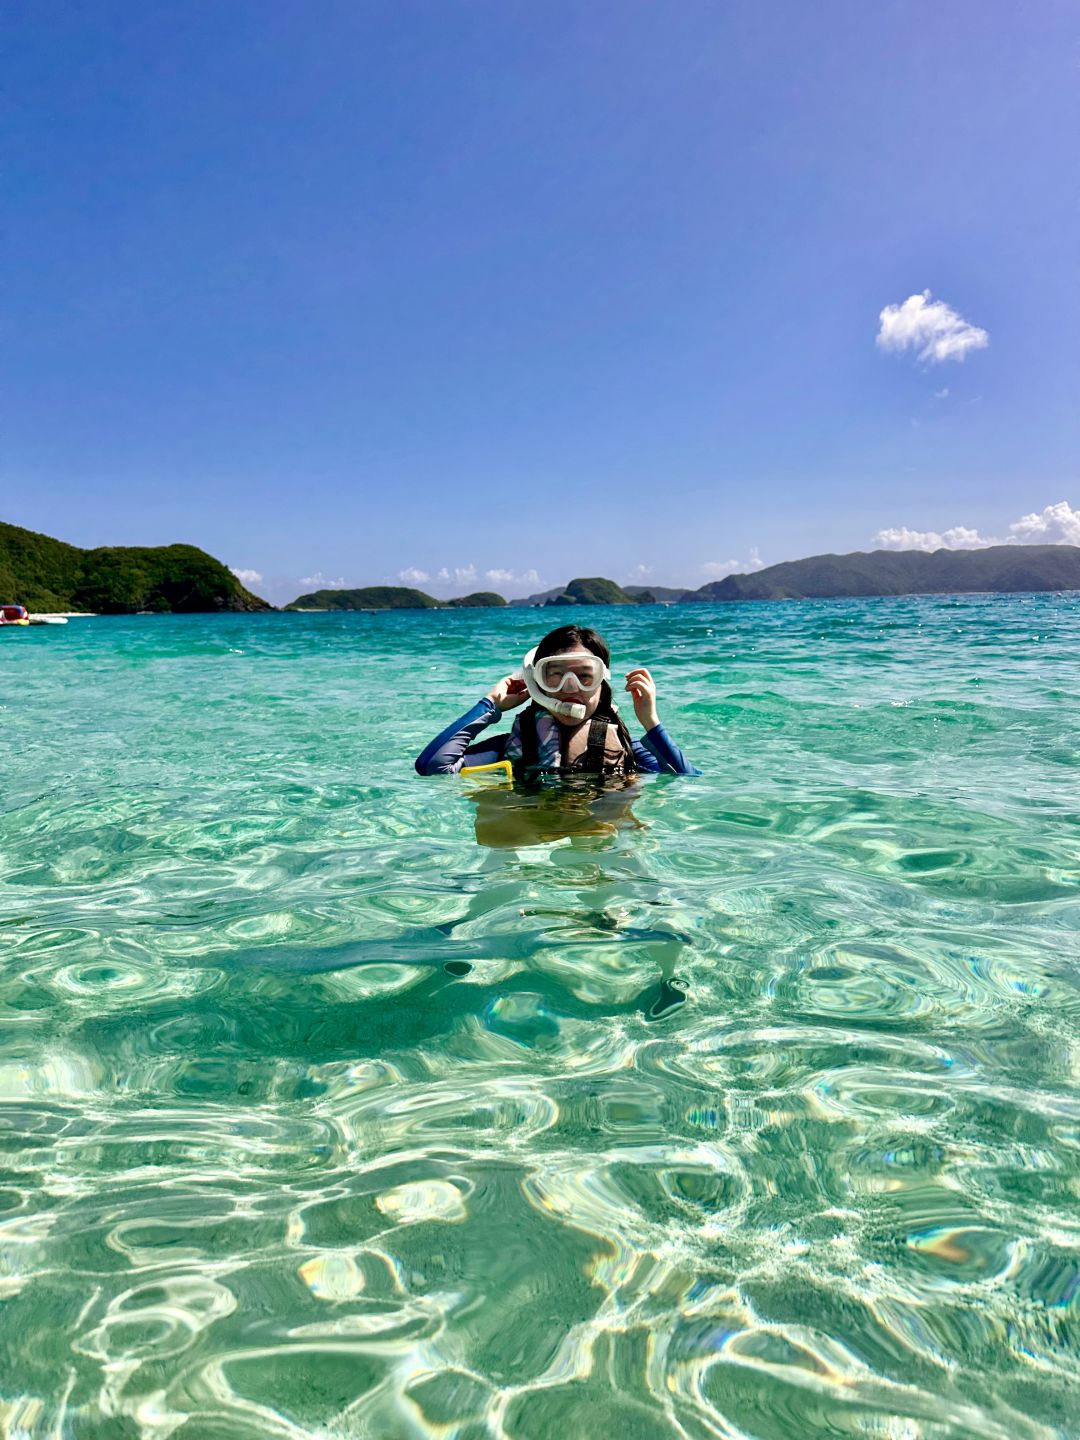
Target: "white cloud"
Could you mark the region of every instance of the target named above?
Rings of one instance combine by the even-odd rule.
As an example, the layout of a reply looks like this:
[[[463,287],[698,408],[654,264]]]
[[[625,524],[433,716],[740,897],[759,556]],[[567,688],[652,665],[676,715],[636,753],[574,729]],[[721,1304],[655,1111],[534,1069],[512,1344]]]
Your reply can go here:
[[[975,529],[962,526],[953,527],[943,532],[917,531],[905,526],[882,529],[874,535],[873,542],[883,549],[905,550],[970,549],[980,548],[1001,543],[992,537],[984,537]]]
[[[748,560],[729,559],[722,561],[706,562],[700,567],[703,574],[707,576],[709,580],[718,580],[734,573],[747,573],[763,568],[765,562],[761,559],[759,547],[753,546],[750,551]]]
[[[877,531],[872,541],[882,548],[900,550],[973,549],[1009,543],[1022,544],[1039,544],[1062,543],[1080,545],[1080,510],[1074,510],[1065,500],[1045,507],[1041,512],[1028,514],[1009,526],[1009,535],[1004,539],[981,535],[976,528],[959,525],[942,532],[916,531],[906,526],[890,527]]]
[[[462,566],[442,566],[435,573],[433,577],[424,572],[413,569],[399,573],[399,578],[411,578],[416,581],[433,579],[443,586],[475,585],[481,576],[475,563]],[[541,579],[535,568],[517,572],[507,567],[495,566],[483,571],[483,579],[491,584],[514,585],[535,585]]]
[[[299,585],[316,589],[332,589],[346,587],[345,577],[327,578],[322,573],[317,571],[313,575],[300,578]]]
[[[950,393],[949,387],[943,387],[941,390],[934,392],[934,399],[943,399],[948,397]]]
[[[428,573],[415,567],[410,566],[398,572],[397,578],[412,584],[427,582],[430,578]]]
[[[231,567],[231,573],[237,578],[246,586],[262,583],[263,577],[261,573],[253,569]]]
[[[475,582],[478,573],[475,564],[450,568],[443,566],[437,573],[435,579],[445,583],[452,582],[458,584],[467,584]]]
[[[493,583],[498,583],[519,585],[524,584],[535,584],[539,582],[539,575],[535,568],[519,573],[506,568],[493,568],[485,571],[485,579]]]
[[[507,566],[496,565],[486,569],[481,573],[473,562],[466,565],[442,566],[432,575],[425,577],[435,582],[434,593],[444,596],[460,593],[463,588],[476,588],[483,582],[507,595],[526,594],[537,588],[541,581],[541,576],[534,567],[519,572]]]
[[[711,579],[720,579],[730,574],[738,572],[744,568],[739,560],[731,559],[720,562],[706,562],[701,567],[701,572]]]
[[[967,321],[943,301],[932,299],[930,290],[910,296],[900,305],[888,305],[880,313],[880,328],[875,341],[879,348],[889,351],[913,350],[919,360],[935,365],[950,360],[962,361],[969,352],[989,345],[989,333]]]
[[[1010,525],[1010,534],[1021,543],[1063,543],[1080,545],[1080,511],[1073,509],[1065,500],[1046,507],[1041,513],[1031,513]]]

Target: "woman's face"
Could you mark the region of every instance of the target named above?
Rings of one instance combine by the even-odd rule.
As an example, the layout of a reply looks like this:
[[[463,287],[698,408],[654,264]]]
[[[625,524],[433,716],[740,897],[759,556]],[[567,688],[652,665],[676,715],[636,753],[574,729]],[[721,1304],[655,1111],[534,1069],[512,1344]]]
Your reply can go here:
[[[564,682],[564,687],[558,692],[558,698],[570,704],[584,705],[586,713],[584,719],[588,720],[596,711],[601,700],[602,687],[598,687],[592,694],[587,694],[579,688],[573,677],[573,665],[569,664],[565,673],[569,677]],[[577,655],[586,656],[591,660],[596,658],[590,650],[580,644],[558,653],[570,657]],[[556,719],[564,726],[572,728],[584,722],[562,715],[556,715]]]

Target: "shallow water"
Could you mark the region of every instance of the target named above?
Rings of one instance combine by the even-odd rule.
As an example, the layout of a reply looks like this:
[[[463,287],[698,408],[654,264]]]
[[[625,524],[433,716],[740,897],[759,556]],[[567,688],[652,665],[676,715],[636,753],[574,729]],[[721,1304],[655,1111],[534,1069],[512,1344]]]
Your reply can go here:
[[[0,636],[0,1430],[15,1437],[458,1437],[693,1437],[970,1437],[1027,1440],[1080,1435],[1075,1398],[1080,1372],[1080,595],[658,608],[594,611],[620,661],[654,665],[668,728],[705,776],[649,779],[598,817],[571,796],[566,817],[508,812],[514,797],[455,779],[417,779],[411,757],[547,628],[536,612],[100,619]]]

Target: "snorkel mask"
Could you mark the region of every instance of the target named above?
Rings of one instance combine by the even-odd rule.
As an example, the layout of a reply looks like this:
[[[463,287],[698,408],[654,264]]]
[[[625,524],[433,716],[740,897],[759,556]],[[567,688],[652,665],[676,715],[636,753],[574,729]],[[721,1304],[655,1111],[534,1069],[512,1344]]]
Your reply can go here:
[[[531,698],[539,705],[556,715],[579,721],[586,717],[587,707],[570,699],[559,698],[564,694],[592,696],[611,675],[601,657],[588,653],[579,652],[547,656],[536,661],[534,646],[524,658],[521,674]]]

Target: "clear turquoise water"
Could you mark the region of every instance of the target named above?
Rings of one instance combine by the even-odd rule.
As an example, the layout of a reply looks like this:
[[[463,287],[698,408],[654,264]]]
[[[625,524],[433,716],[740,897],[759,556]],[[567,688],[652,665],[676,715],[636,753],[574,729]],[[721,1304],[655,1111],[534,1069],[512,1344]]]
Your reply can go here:
[[[0,1417],[12,1437],[122,1437],[557,1437],[976,1437],[991,1440],[1076,1436],[1080,1371],[1080,599],[1077,595],[596,611],[620,661],[653,665],[668,727],[706,775],[644,782],[629,808],[591,815],[576,796],[531,814],[457,779],[416,779],[412,756],[546,629],[538,613],[94,619],[0,636]],[[661,979],[682,980],[688,1002],[651,1020]]]

